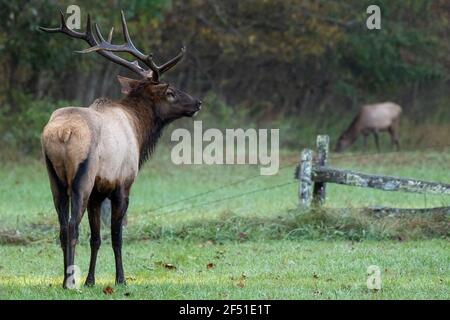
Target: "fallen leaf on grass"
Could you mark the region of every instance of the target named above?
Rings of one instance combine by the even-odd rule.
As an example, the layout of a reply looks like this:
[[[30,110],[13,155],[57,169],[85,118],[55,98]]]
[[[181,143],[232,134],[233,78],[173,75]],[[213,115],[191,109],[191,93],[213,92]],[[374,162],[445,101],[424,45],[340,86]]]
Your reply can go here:
[[[111,295],[114,291],[114,289],[112,287],[108,286],[104,288],[103,289],[103,293],[106,295]]]
[[[346,290],[350,290],[353,288],[349,285],[343,285],[342,284],[341,289]]]
[[[202,247],[210,246],[214,245],[214,242],[210,240],[207,240],[206,242],[198,244],[197,247],[204,248]]]
[[[169,263],[165,263],[167,264],[164,264],[164,268],[171,270],[173,270],[177,269],[175,265]]]
[[[158,261],[154,263],[156,264],[154,265],[162,267],[169,270],[175,270],[178,268],[173,264],[169,263],[165,263],[161,261]]]
[[[219,250],[217,251],[216,252],[216,256],[215,254],[214,259],[220,259],[224,257],[225,251],[223,250]]]
[[[208,263],[207,265],[207,269],[211,269],[215,267],[216,266],[212,263]]]
[[[239,280],[237,284],[238,287],[243,288],[245,287],[245,282],[247,277],[243,272],[240,277],[236,280]]]
[[[245,240],[247,238],[247,234],[243,232],[239,232],[238,237],[239,240]]]

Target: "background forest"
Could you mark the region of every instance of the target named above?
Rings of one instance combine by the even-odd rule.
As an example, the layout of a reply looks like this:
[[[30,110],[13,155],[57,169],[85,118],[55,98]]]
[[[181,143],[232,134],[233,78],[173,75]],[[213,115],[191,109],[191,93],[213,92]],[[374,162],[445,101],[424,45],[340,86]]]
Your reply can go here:
[[[328,133],[334,138],[350,121],[361,104],[389,100],[399,103],[404,109],[402,142],[412,148],[448,144],[450,111],[449,83],[450,57],[450,3],[445,0],[370,1],[352,0],[346,1],[308,0],[220,1],[208,0],[170,1],[163,0],[131,1],[110,0],[106,1],[0,1],[0,138],[1,156],[8,159],[39,154],[39,135],[51,112],[65,105],[88,105],[99,96],[117,98],[121,95],[115,75],[131,75],[125,70],[94,54],[80,54],[73,52],[85,48],[87,44],[59,35],[48,35],[37,30],[38,26],[56,27],[59,23],[58,9],[65,11],[69,4],[78,4],[81,9],[81,24],[84,31],[88,12],[107,35],[111,25],[115,27],[114,42],[121,43],[120,9],[125,11],[131,35],[137,47],[148,53],[153,52],[157,62],[177,54],[181,45],[186,45],[188,50],[184,62],[165,76],[166,80],[204,100],[205,107],[200,116],[208,126],[225,127],[252,125],[279,128],[282,146],[298,148],[300,144],[310,143],[318,132]],[[382,30],[367,30],[366,25],[366,7],[377,3],[382,9]]]

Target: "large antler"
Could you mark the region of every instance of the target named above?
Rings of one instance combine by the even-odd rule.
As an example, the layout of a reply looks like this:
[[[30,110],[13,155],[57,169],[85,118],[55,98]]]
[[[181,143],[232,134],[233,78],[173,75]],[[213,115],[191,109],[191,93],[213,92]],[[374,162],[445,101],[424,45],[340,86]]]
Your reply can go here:
[[[68,28],[65,22],[64,14],[60,10],[61,20],[60,28],[50,28],[38,27],[43,31],[53,33],[63,33],[72,37],[85,40],[91,47],[78,52],[83,53],[96,52],[110,60],[129,69],[145,78],[150,78],[155,81],[158,81],[160,76],[178,63],[186,52],[184,46],[177,56],[160,66],[157,66],[153,60],[151,54],[146,55],[141,52],[135,47],[130,38],[125,18],[123,11],[121,11],[123,35],[125,43],[120,45],[114,45],[111,43],[113,30],[113,27],[109,34],[108,41],[105,40],[101,33],[98,25],[94,22],[96,38],[92,32],[92,28],[89,14],[87,20],[86,32],[82,33],[74,31]],[[151,70],[146,70],[139,66],[138,61],[128,61],[112,53],[113,52],[124,52],[130,54],[148,66]]]

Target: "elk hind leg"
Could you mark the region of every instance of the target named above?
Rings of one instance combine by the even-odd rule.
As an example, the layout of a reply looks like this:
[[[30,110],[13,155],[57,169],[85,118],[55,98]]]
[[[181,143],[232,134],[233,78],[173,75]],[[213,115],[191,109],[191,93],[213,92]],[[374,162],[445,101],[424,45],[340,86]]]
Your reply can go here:
[[[50,182],[54,205],[57,212],[60,228],[60,232],[59,236],[60,240],[60,244],[63,252],[64,273],[64,279],[63,283],[64,285],[67,279],[66,275],[67,265],[67,249],[68,233],[69,211],[69,197],[67,191],[67,187],[65,183],[61,181],[56,172],[49,158],[45,155],[46,166]]]
[[[68,279],[72,279],[75,266],[74,264],[75,250],[79,234],[79,226],[87,206],[88,200],[94,184],[94,179],[88,175],[90,168],[89,158],[88,158],[79,164],[76,175],[72,182],[71,195],[71,215],[69,220],[68,231],[67,258],[67,263],[66,276]],[[63,286],[67,288],[74,284],[66,281]]]

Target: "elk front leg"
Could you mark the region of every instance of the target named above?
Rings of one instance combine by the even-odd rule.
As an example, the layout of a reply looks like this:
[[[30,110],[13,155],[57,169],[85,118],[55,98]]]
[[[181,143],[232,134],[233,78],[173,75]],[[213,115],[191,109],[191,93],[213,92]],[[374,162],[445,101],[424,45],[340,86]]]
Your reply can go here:
[[[364,151],[367,152],[368,148],[367,140],[368,136],[368,134],[364,133],[363,134],[363,143]]]
[[[123,268],[122,259],[122,225],[128,206],[128,191],[121,187],[120,187],[114,191],[111,197],[111,205],[112,209],[111,220],[111,229],[112,245],[115,257],[116,277],[115,284],[126,284]]]
[[[378,133],[375,129],[373,132],[373,133],[376,146],[377,150],[377,152],[380,152],[379,134]]]
[[[95,283],[95,270],[98,250],[99,250],[101,243],[100,228],[101,230],[101,205],[106,196],[93,192],[90,197],[88,203],[88,216],[91,233],[90,238],[90,244],[91,252],[89,268],[88,275],[85,282],[85,286],[93,286]]]

